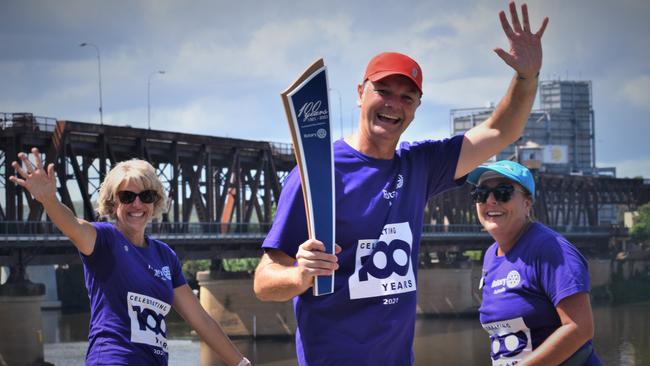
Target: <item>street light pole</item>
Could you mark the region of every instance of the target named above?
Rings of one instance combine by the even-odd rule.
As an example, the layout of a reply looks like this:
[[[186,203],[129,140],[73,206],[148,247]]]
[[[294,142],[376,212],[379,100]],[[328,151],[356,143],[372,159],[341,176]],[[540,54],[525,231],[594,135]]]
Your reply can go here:
[[[340,93],[337,89],[329,88],[329,90],[337,93],[339,101],[339,111],[340,127],[341,139],[343,139],[343,129],[342,110],[342,98]]]
[[[100,120],[100,124],[103,125],[103,111],[102,94],[101,71],[101,60],[99,47],[92,43],[85,42],[80,44],[80,47],[84,47],[89,46],[95,48],[97,54],[98,68],[99,90],[99,106]]]
[[[155,75],[156,74],[165,74],[165,70],[157,70],[159,71],[155,71],[151,72],[148,76],[147,89],[147,111],[148,129],[151,129],[150,116],[150,91],[151,77]]]

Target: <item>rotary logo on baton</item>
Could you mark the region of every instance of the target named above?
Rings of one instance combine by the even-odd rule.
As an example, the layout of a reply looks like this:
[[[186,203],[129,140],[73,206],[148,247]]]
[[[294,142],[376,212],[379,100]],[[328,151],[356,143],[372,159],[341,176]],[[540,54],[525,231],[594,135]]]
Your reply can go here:
[[[315,122],[323,120],[327,120],[329,117],[328,110],[326,109],[321,110],[322,102],[319,100],[315,102],[308,102],[303,105],[300,109],[297,116],[301,121],[299,122]]]

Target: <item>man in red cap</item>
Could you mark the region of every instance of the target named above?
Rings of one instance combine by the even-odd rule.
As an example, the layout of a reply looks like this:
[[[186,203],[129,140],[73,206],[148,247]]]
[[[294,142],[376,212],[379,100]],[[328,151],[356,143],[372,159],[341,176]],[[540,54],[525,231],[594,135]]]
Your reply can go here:
[[[424,207],[431,196],[464,183],[464,177],[477,166],[516,140],[522,133],[534,100],[542,57],[541,38],[549,19],[545,18],[538,32],[531,33],[526,4],[522,6],[523,23],[519,20],[515,4],[510,3],[512,27],[503,11],[498,15],[511,47],[508,53],[500,48],[494,51],[516,71],[508,91],[489,119],[460,136],[442,140],[398,144],[401,135],[413,120],[423,92],[421,67],[412,59],[402,53],[388,52],[377,55],[369,63],[362,83],[358,86],[359,126],[354,136],[334,142],[336,213],[336,255],[326,254],[319,240],[308,240],[307,228],[299,174],[295,169],[287,178],[279,201],[273,226],[263,244],[265,252],[256,271],[254,289],[260,299],[266,301],[285,301],[293,298],[298,328],[296,334],[297,359],[300,365],[412,365],[414,361],[412,349],[415,322],[418,257]],[[313,286],[314,276],[335,274],[334,294],[316,297],[308,289]]]

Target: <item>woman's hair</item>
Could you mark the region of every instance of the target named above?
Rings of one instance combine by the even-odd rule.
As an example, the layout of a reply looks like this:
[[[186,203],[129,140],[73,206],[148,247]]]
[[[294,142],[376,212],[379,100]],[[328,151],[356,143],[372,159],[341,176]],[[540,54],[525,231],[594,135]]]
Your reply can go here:
[[[513,183],[517,185],[523,189],[523,193],[526,198],[531,200],[531,206],[528,211],[526,217],[529,222],[535,222],[534,205],[535,201],[531,193],[522,185],[518,183],[513,181]]]
[[[144,190],[152,190],[156,192],[158,196],[158,200],[154,203],[153,217],[159,217],[167,208],[167,200],[163,186],[152,165],[144,160],[136,159],[123,161],[114,166],[106,176],[100,187],[100,191],[97,206],[97,211],[100,216],[106,216],[113,220],[116,220],[116,207],[117,191],[122,184],[134,181],[139,182],[142,186]]]

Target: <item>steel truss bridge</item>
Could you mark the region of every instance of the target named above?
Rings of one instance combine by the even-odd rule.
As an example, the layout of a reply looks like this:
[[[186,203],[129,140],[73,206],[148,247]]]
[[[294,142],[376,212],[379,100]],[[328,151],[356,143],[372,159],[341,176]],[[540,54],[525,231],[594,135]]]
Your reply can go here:
[[[75,250],[48,220],[41,205],[20,187],[11,183],[7,178],[14,173],[11,163],[19,152],[28,152],[33,146],[40,149],[44,162],[55,163],[60,200],[79,216],[88,220],[97,220],[93,206],[98,196],[100,184],[111,166],[118,162],[133,158],[145,159],[155,167],[167,193],[170,207],[160,221],[152,223],[150,231],[154,236],[168,242],[183,259],[204,258],[214,259],[234,257],[259,256],[259,246],[269,227],[284,179],[296,163],[291,145],[118,126],[93,124],[37,117],[27,113],[0,113],[0,265],[14,265],[21,263],[65,263],[76,260]],[[650,191],[641,179],[619,179],[607,177],[549,175],[541,173],[536,175],[538,190],[534,213],[538,220],[558,230],[584,250],[600,253],[606,252],[614,239],[626,237],[627,231],[612,225],[600,226],[599,211],[606,205],[632,211],[650,199]],[[469,201],[469,189],[467,185],[432,198],[426,206],[422,244],[426,251],[482,249],[491,242],[489,236],[480,229],[473,204]]]

